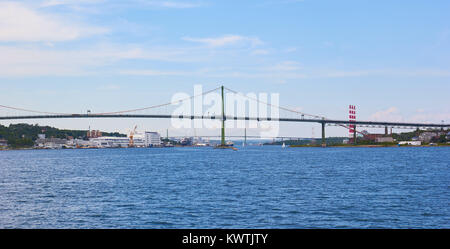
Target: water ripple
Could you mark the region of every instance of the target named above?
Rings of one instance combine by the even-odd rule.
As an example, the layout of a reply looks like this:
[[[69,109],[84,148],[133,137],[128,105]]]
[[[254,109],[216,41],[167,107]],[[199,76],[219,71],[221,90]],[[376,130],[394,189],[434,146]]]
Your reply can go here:
[[[450,228],[450,166],[449,162],[450,148],[308,148],[282,149],[278,147],[247,147],[236,152],[206,148],[80,150],[0,151],[0,228]]]

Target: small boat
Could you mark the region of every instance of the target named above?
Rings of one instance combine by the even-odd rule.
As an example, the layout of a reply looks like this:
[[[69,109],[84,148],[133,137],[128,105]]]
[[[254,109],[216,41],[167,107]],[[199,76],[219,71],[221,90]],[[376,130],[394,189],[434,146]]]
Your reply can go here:
[[[215,146],[214,145],[214,149],[231,149],[235,151],[239,150],[238,149],[232,146],[225,145],[221,145],[219,144]]]
[[[285,148],[286,146],[284,142],[283,141],[282,148]]]
[[[190,138],[182,138],[180,142],[181,145],[184,146],[188,146],[192,145],[192,139]]]
[[[224,145],[219,144],[214,147],[214,148],[223,149],[232,149],[236,151],[237,151],[237,148],[233,147],[234,145],[235,144],[231,141],[227,141]]]

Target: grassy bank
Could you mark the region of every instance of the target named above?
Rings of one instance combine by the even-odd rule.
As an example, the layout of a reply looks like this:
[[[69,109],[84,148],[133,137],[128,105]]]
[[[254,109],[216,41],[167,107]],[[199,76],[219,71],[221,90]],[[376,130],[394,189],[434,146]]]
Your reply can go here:
[[[325,147],[329,147],[348,148],[373,148],[392,147],[450,147],[450,144],[446,144],[428,145],[422,145],[418,146],[410,145],[406,145],[388,144],[368,145],[354,145],[343,144],[339,145],[328,145]],[[288,147],[290,147],[294,148],[311,147],[323,147],[320,145],[292,145]]]

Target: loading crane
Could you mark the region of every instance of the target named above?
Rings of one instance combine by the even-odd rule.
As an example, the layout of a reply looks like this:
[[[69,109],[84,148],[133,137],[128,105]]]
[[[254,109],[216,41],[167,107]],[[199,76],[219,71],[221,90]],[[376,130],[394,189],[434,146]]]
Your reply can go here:
[[[137,124],[131,132],[130,130],[129,141],[129,147],[134,147],[134,140],[133,138],[136,133],[137,126]]]

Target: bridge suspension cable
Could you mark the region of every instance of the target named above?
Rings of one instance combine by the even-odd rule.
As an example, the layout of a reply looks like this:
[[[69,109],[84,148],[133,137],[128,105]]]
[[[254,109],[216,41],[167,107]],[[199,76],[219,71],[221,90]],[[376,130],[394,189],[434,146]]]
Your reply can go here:
[[[203,93],[191,96],[187,98],[179,100],[166,103],[152,106],[142,108],[127,110],[113,112],[95,113],[97,115],[107,115],[120,114],[134,112],[157,108],[171,105],[183,102],[184,101],[195,98],[197,97],[206,95],[212,92],[216,91],[220,89],[220,87],[213,89]]]
[[[27,109],[15,107],[8,106],[2,105],[0,105],[1,108],[10,109],[15,110],[28,112],[35,113],[43,114],[54,115],[67,115],[70,113],[61,113],[51,112],[39,111]]]
[[[92,113],[88,115],[112,115],[128,113],[141,111],[158,108],[175,104],[180,103],[187,100],[193,99],[197,97],[206,95],[218,90],[222,87],[218,87],[208,91],[179,100],[161,104],[141,108],[125,110],[110,112]],[[321,116],[307,113],[276,105],[262,101],[256,98],[251,97],[226,87],[223,88],[228,91],[233,93],[255,101],[266,105],[272,107],[278,108],[278,109],[297,114],[304,116],[313,117],[311,118],[327,120],[328,118]],[[27,109],[23,108],[0,105],[1,108],[4,108],[19,111],[23,111],[33,113],[51,115],[70,115],[73,113],[66,113],[52,112],[42,111]],[[342,124],[337,124],[340,126],[349,129],[349,126]]]
[[[172,116],[167,114],[153,115],[141,115],[123,114],[126,113],[137,112],[181,103],[184,101],[209,94],[222,88],[222,87],[218,87],[211,90],[179,100],[157,105],[141,108],[126,110],[111,112],[80,114],[41,111],[23,108],[0,105],[0,109],[5,109],[41,114],[46,114],[44,115],[38,115],[32,116],[28,115],[4,116],[6,117],[0,116],[0,119],[14,119],[37,118],[53,118],[57,116],[56,118],[79,117],[109,117],[113,116],[128,117],[149,117],[151,116],[161,118],[169,118]],[[292,113],[302,115],[302,119],[290,119],[297,122],[304,120],[307,122],[314,122],[321,123],[324,125],[332,123],[339,126],[349,129],[351,124],[342,120],[336,120],[325,118],[327,117],[307,113],[265,102],[258,99],[233,90],[229,88],[224,87],[228,91],[268,106],[273,107]],[[416,124],[412,125],[409,123],[402,123],[399,125],[416,126],[425,127],[427,124]],[[260,120],[258,117],[234,117],[234,118],[250,120],[249,118]],[[367,125],[367,123],[380,123],[378,122],[360,121],[356,121],[358,124]],[[434,127],[443,127],[445,125],[429,124]],[[384,126],[398,124],[385,122]],[[314,119],[304,119],[304,116],[312,117]],[[205,117],[208,118],[214,119],[217,117]],[[190,116],[191,120],[192,119],[197,117]],[[203,116],[199,116],[196,118],[204,118]],[[289,121],[287,118],[283,121]],[[357,133],[361,133],[358,130]]]
[[[140,111],[157,108],[167,106],[174,104],[180,103],[184,101],[198,97],[204,95],[206,95],[212,92],[216,91],[220,89],[220,87],[217,87],[217,88],[195,95],[180,100],[152,106],[141,108],[126,110],[110,112],[96,113],[92,113],[89,115],[107,115],[120,114],[134,112]],[[11,109],[11,110],[22,111],[41,114],[54,115],[70,115],[74,113],[62,113],[52,112],[40,111],[28,109],[23,108],[0,105],[0,108]]]
[[[288,108],[276,105],[262,101],[256,98],[251,97],[238,92],[226,87],[223,87],[227,90],[233,93],[253,100],[259,103],[260,103],[283,110],[293,113],[311,117],[319,119],[329,120],[328,119],[327,117],[310,114],[298,111]],[[349,129],[351,128],[347,125],[343,124],[338,124],[338,125],[347,129]],[[356,133],[362,133],[360,132],[356,131],[358,132]]]

